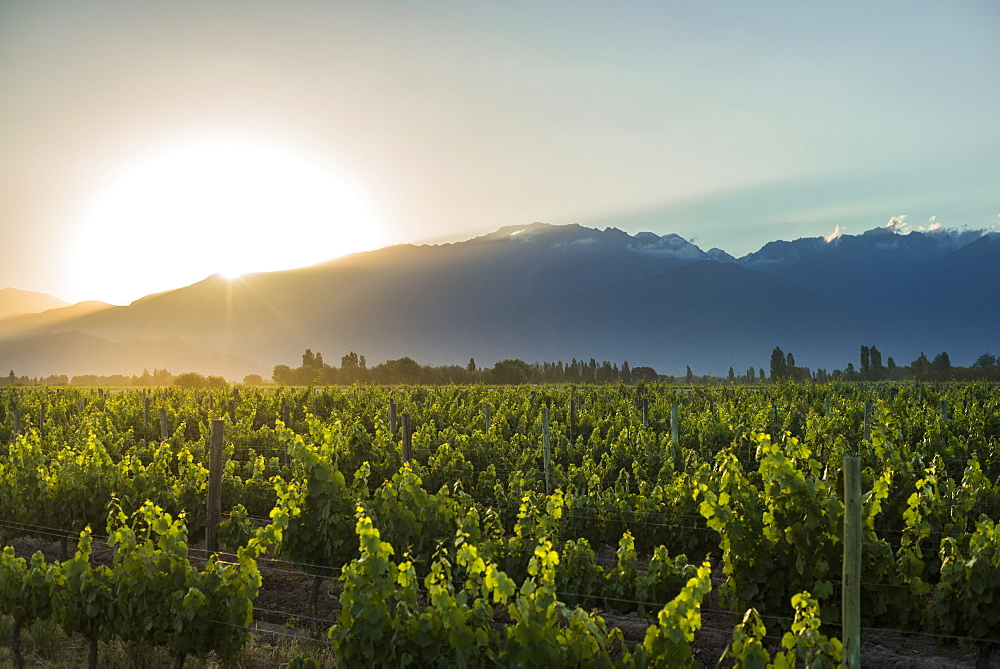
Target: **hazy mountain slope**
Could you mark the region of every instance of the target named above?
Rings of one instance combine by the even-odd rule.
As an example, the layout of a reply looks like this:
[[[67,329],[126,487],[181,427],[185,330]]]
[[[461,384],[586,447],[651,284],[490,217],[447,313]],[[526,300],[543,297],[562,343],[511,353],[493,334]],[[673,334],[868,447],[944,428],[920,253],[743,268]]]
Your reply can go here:
[[[828,242],[822,238],[801,239],[791,242],[773,242],[737,261],[741,266],[789,280],[804,288],[862,314],[877,314],[890,322],[880,341],[870,339],[862,343],[878,345],[882,351],[893,351],[899,364],[909,363],[922,351],[932,354],[946,349],[954,361],[972,362],[980,354],[999,350],[1000,316],[996,295],[1000,292],[1000,234],[942,230],[902,233],[889,228],[877,228],[856,236],[844,235]]]
[[[776,344],[796,353],[798,365],[825,366],[828,359],[853,355],[859,338],[881,332],[886,323],[859,317],[837,303],[814,295],[791,283],[733,265],[704,261],[672,269],[637,281],[578,294],[563,299],[538,302],[519,311],[527,325],[521,333],[522,342],[560,342],[551,352],[575,351],[577,356],[616,359],[626,358],[677,370],[689,365],[703,374],[707,370],[722,373],[730,366],[741,372],[751,365],[764,367],[765,357]]]
[[[134,338],[113,342],[80,332],[63,332],[37,335],[0,346],[0,369],[15,371],[18,376],[44,376],[52,374],[64,374],[68,376],[87,374],[111,375],[116,374],[141,374],[144,369],[167,369],[176,374],[196,370],[205,374],[221,375],[231,380],[240,380],[248,373],[269,373],[248,360],[233,356],[209,353],[195,348],[176,338],[153,341],[147,341]]]
[[[483,365],[507,357],[546,360],[592,357],[653,366],[666,373],[682,373],[686,364],[700,373],[724,374],[728,368],[766,367],[775,344],[794,353],[800,365],[833,369],[857,360],[860,344],[870,344],[905,365],[923,350],[931,355],[947,349],[956,365],[996,350],[1000,311],[994,306],[1000,275],[1000,242],[996,235],[923,233],[900,234],[887,228],[828,241],[821,238],[772,243],[737,261],[718,249],[706,252],[676,236],[536,224],[506,228],[463,242],[431,246],[400,245],[296,270],[252,275],[231,281],[215,276],[186,287],[68,319],[57,328],[85,332],[108,340],[180,338],[198,349],[240,356],[268,370],[276,363],[297,364],[305,347],[320,351],[335,365],[348,350],[364,354],[372,363],[408,355],[425,364],[463,363],[473,356]]]
[[[2,288],[0,292],[0,319],[4,319],[14,315],[38,313],[51,309],[55,309],[68,306],[68,303],[47,294],[11,288]]]
[[[123,308],[74,320],[73,328],[111,338],[180,336],[202,348],[236,353],[265,361],[295,357],[307,346],[340,353],[363,348],[374,360],[386,356],[423,355],[451,362],[457,343],[474,353],[478,339],[491,336],[481,326],[500,310],[508,310],[526,301],[560,296],[648,276],[704,256],[701,250],[675,236],[630,236],[617,230],[597,231],[575,226],[537,225],[512,228],[462,243],[419,247],[404,245],[356,255],[305,269],[245,276],[233,281],[214,276],[188,287],[145,298]]]
[[[741,266],[790,280],[815,293],[844,303],[859,311],[876,311],[895,316],[910,316],[928,301],[944,294],[982,293],[981,278],[995,274],[1000,257],[1000,245],[989,243],[989,237],[971,236],[965,233],[932,232],[915,232],[900,234],[888,228],[877,228],[856,236],[844,235],[828,242],[821,238],[771,242],[758,251],[737,260]]]
[[[26,334],[43,330],[60,329],[66,322],[85,316],[117,307],[98,301],[87,301],[63,307],[45,310],[39,313],[19,314],[0,319],[0,340],[17,338]]]

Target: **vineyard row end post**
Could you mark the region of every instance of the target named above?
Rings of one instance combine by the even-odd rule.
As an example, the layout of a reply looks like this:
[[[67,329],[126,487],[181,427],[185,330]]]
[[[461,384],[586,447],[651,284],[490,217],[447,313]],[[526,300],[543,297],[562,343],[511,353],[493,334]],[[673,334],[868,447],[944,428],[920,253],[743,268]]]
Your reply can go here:
[[[212,419],[210,434],[209,471],[207,502],[206,535],[206,551],[209,555],[218,551],[217,526],[220,522],[221,510],[221,490],[223,467],[223,451],[224,419]]]
[[[411,417],[409,413],[402,413],[402,459],[404,464],[410,463],[412,455]]]
[[[860,650],[861,636],[860,625],[862,542],[862,495],[860,458],[856,456],[845,456],[844,462],[845,509],[844,514],[844,552],[842,582],[843,666],[849,669],[860,667]]]
[[[551,495],[552,491],[550,470],[551,450],[550,443],[549,424],[548,407],[543,406],[541,409],[542,413],[543,460],[546,489],[546,494]]]

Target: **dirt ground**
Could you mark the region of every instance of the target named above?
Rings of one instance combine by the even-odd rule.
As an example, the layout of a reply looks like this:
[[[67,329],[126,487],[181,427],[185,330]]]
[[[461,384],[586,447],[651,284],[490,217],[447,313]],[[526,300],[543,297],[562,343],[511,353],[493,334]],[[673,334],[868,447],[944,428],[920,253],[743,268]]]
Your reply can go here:
[[[280,637],[297,636],[308,637],[310,625],[309,599],[314,577],[289,564],[264,558],[259,563],[262,579],[262,587],[255,604],[254,634],[264,641]],[[880,669],[887,668],[976,667],[976,651],[972,649],[950,649],[938,647],[933,637],[887,632],[870,632],[863,635],[862,666]],[[719,607],[716,596],[723,577],[717,564],[713,574],[714,588],[702,609],[702,629],[696,634],[693,650],[694,657],[703,667],[715,667],[730,641],[734,624],[733,616]],[[601,613],[609,628],[620,628],[626,641],[630,646],[641,642],[651,621],[634,614]],[[324,631],[334,623],[339,613],[339,585],[331,579],[325,579],[320,590],[316,619],[320,629]],[[28,557],[36,550],[42,550],[48,560],[57,560],[60,556],[60,543],[26,539],[15,539],[9,542],[19,556]],[[93,544],[93,558],[96,563],[111,565],[112,548],[96,540]],[[598,562],[614,563],[614,547],[602,546],[598,552]],[[191,546],[192,561],[196,563],[202,546]],[[773,654],[781,643],[775,638],[773,647],[769,649]],[[75,548],[70,542],[70,553]]]

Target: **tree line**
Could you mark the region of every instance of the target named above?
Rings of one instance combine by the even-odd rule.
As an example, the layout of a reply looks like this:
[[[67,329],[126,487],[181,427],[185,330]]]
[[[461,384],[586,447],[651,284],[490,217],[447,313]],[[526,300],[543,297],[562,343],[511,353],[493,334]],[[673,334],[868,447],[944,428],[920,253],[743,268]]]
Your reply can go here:
[[[649,366],[631,367],[627,360],[620,364],[596,359],[530,363],[519,359],[500,360],[490,367],[479,367],[472,357],[466,365],[423,366],[407,356],[369,367],[365,357],[352,351],[341,358],[339,368],[326,363],[321,353],[307,349],[298,368],[283,364],[275,365],[270,381],[252,373],[244,377],[242,384],[257,386],[272,382],[278,385],[349,385],[354,383],[443,385],[480,383],[511,385],[525,383],[561,383],[628,384],[658,381],[690,385],[707,384],[754,385],[767,382],[894,381],[1000,381],[1000,359],[994,354],[982,354],[971,366],[954,366],[947,351],[929,358],[923,353],[908,365],[897,365],[893,357],[884,358],[875,346],[862,345],[857,366],[850,361],[843,370],[812,369],[797,365],[793,354],[776,346],[771,353],[769,371],[752,365],[739,374],[730,366],[727,377],[696,375],[688,365],[684,376],[661,375]],[[54,375],[43,377],[17,376],[12,369],[7,376],[0,376],[0,386],[175,386],[183,388],[220,388],[230,385],[226,378],[190,372],[175,375],[165,369],[156,369],[137,375]]]
[[[567,363],[562,361],[529,363],[519,359],[498,360],[492,367],[480,367],[472,357],[465,366],[457,365],[430,366],[420,364],[408,357],[390,360],[369,368],[365,357],[352,351],[342,357],[340,368],[325,362],[321,353],[307,349],[302,358],[302,364],[294,368],[283,364],[275,365],[271,379],[278,385],[341,384],[363,383],[390,384],[463,384],[478,383],[501,384],[542,383],[636,383],[640,381],[654,381],[661,378],[653,368],[644,366],[632,367],[625,360],[621,365],[608,361],[598,362],[592,357],[588,361],[573,359]]]
[[[875,346],[861,345],[859,353],[859,366],[855,367],[854,362],[849,362],[843,370],[839,369],[828,372],[824,368],[813,372],[808,368],[796,366],[792,352],[784,353],[778,346],[772,351],[770,365],[770,380],[775,381],[787,380],[824,382],[831,381],[939,381],[1000,381],[1000,361],[995,354],[982,354],[972,365],[965,367],[953,365],[947,352],[942,351],[931,359],[923,352],[908,365],[898,366],[893,357],[887,357],[884,364],[882,354]]]

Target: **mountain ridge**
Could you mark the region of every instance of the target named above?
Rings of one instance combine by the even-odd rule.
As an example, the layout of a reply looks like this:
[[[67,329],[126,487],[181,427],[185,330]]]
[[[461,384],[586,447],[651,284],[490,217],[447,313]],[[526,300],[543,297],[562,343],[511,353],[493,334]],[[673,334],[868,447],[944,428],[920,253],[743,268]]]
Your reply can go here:
[[[728,368],[765,367],[774,345],[795,353],[799,365],[832,369],[853,361],[861,344],[875,345],[904,364],[924,350],[948,350],[954,360],[995,350],[998,316],[989,297],[1000,285],[1000,235],[983,231],[904,230],[898,222],[860,234],[771,242],[738,259],[717,248],[707,252],[677,235],[542,224],[510,226],[465,241],[430,245],[400,244],[292,270],[252,274],[231,281],[215,274],[191,285],[141,298],[128,306],[94,310],[44,324],[47,330],[75,330],[111,341],[134,337],[150,341],[176,337],[203,351],[243,358],[257,369],[296,361],[306,347],[324,352],[331,360],[354,349],[374,362],[408,356],[426,364],[461,364],[471,356],[483,362],[515,357],[533,361],[596,357],[652,367],[674,375],[689,365],[700,373],[724,374]],[[19,331],[21,338],[42,333],[41,324]],[[0,345],[10,340],[0,319]]]

